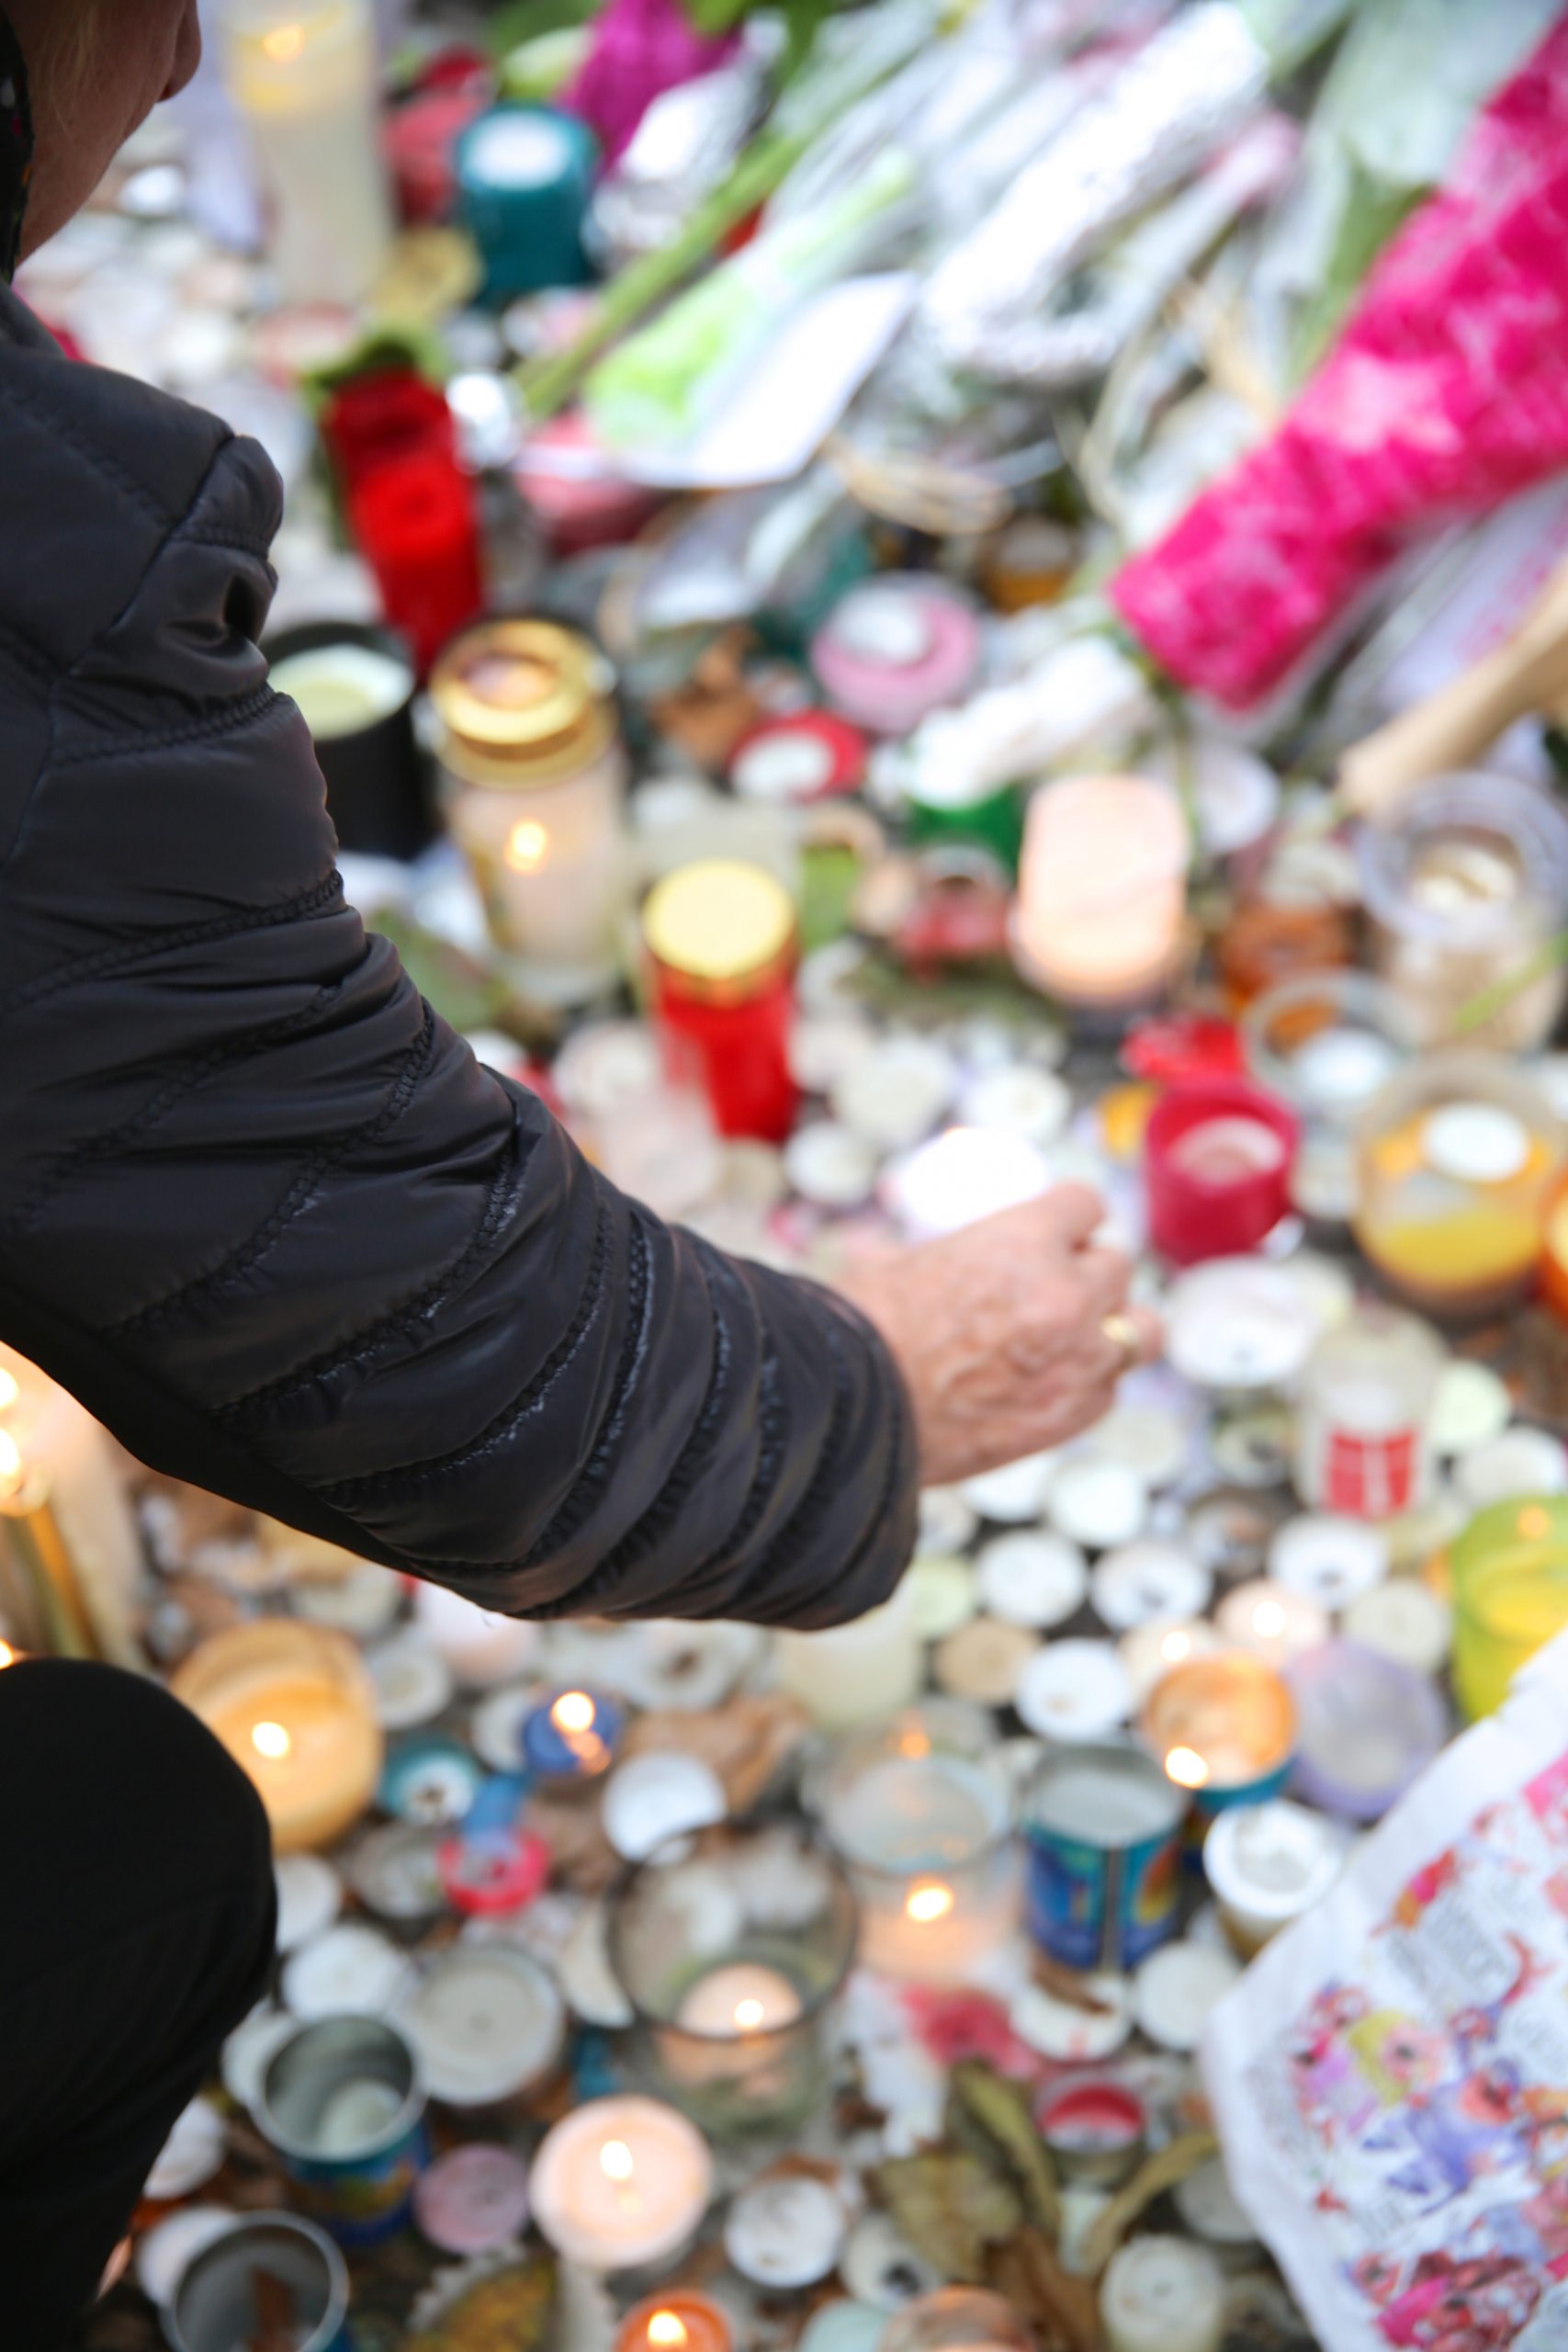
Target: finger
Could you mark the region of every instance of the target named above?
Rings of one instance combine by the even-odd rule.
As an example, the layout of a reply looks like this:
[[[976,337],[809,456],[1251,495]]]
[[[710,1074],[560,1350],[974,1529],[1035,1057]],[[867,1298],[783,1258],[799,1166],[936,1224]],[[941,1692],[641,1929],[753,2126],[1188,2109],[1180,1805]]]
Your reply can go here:
[[[1139,1363],[1151,1363],[1163,1360],[1166,1341],[1163,1319],[1157,1312],[1150,1308],[1139,1306],[1128,1310],[1132,1320],[1138,1328]]]
[[[1083,1295],[1086,1313],[1100,1317],[1122,1307],[1126,1300],[1133,1274],[1132,1261],[1122,1251],[1095,1247],[1083,1250],[1073,1261],[1072,1275]]]
[[[1157,1361],[1164,1351],[1164,1329],[1158,1315],[1145,1307],[1116,1308],[1106,1320],[1112,1328],[1100,1327],[1098,1337],[1110,1361],[1105,1375],[1113,1383],[1138,1365]]]
[[[1041,1198],[1037,1211],[1048,1232],[1064,1246],[1076,1250],[1085,1247],[1107,1215],[1106,1204],[1100,1194],[1086,1183],[1071,1182],[1057,1185]]]

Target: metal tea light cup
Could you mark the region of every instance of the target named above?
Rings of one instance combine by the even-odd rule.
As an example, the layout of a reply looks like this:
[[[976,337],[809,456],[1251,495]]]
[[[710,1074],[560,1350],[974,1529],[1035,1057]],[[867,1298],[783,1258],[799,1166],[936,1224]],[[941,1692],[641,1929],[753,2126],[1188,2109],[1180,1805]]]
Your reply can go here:
[[[349,2279],[343,2257],[330,2238],[310,2222],[284,2212],[263,2212],[243,2217],[195,2256],[179,2282],[164,2322],[174,2352],[231,2352],[252,2342],[264,2330],[257,2283],[264,2278],[292,2299],[290,2342],[301,2352],[348,2352]]]
[[[425,2094],[413,2050],[401,2031],[384,2020],[344,2014],[303,2026],[279,2047],[266,2065],[254,2113],[259,2128],[284,2160],[309,2211],[342,2245],[352,2247],[374,2245],[402,2227],[428,2154],[424,2123]]]

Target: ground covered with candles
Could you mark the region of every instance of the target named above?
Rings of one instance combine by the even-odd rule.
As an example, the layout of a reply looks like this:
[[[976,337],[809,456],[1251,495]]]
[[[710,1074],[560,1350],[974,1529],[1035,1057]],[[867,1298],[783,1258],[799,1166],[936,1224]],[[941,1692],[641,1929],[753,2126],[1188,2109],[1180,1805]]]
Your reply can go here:
[[[83,2352],[1495,2352],[1568,2345],[1568,1138],[1566,239],[1568,28],[1546,5],[1448,8],[1440,91],[1424,10],[1324,5],[740,7],[382,7],[398,44],[377,50],[368,0],[233,7],[195,92],[133,141],[86,215],[25,266],[21,292],[77,353],[198,400],[265,443],[286,491],[269,654],[315,736],[348,894],[483,1061],[539,1095],[615,1184],[726,1249],[824,1281],[1073,1179],[1096,1186],[1166,1345],[1080,1441],[923,1498],[915,1560],[886,1610],[811,1637],[723,1624],[513,1623],[128,1464],[70,1397],[0,1348],[0,1650],[94,1655],[163,1675],[251,1774],[274,1822],[281,1914],[276,1980],[168,2143]]]

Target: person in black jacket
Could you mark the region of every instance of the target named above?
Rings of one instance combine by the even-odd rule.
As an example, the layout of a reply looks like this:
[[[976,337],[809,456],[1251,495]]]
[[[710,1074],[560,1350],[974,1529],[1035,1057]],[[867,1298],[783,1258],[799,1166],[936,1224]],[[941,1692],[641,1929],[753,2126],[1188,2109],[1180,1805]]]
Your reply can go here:
[[[863,1275],[853,1302],[730,1257],[662,1223],[595,1174],[533,1094],[479,1066],[344,899],[310,739],[259,655],[280,489],[265,454],[216,420],[130,380],[69,362],[6,286],[0,293],[0,1335],[62,1381],[143,1460],[375,1559],[514,1613],[732,1617],[810,1629],[848,1620],[887,1597],[909,1556],[918,1483],[956,1478],[1062,1440],[1097,1417],[1152,1331],[1125,1309],[1127,1263],[1091,1241],[1100,1204],[1076,1187]],[[96,1669],[27,1664],[0,1677],[0,1748],[13,1796],[0,1817],[0,2030],[31,2062],[0,2075],[0,2342],[51,2344],[83,2302],[172,2118],[259,1983],[271,1943],[271,1882],[254,1799],[212,1742],[162,1695]],[[85,199],[122,139],[200,54],[194,0],[8,0],[0,20],[0,265],[39,243]]]

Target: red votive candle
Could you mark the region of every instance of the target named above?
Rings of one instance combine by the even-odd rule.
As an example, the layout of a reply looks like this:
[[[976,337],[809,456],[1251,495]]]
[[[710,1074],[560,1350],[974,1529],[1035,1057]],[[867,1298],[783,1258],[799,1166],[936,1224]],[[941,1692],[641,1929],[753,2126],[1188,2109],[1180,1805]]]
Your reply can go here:
[[[1298,1125],[1289,1111],[1263,1091],[1246,1083],[1218,1081],[1182,1089],[1164,1096],[1150,1116],[1146,1132],[1145,1171],[1151,1241],[1165,1258],[1179,1266],[1249,1251],[1258,1245],[1288,1212],[1290,1173],[1298,1141]]]
[[[788,1060],[797,944],[795,906],[788,891],[766,870],[739,862],[714,859],[680,868],[656,886],[644,907],[643,929],[649,959],[655,1015],[678,1059],[694,1057],[720,1133],[780,1143],[791,1131],[799,1098]]]
[[[353,488],[348,506],[355,538],[377,576],[388,619],[413,645],[422,674],[451,638],[476,617],[483,605],[478,514],[471,484],[453,461],[431,456],[411,456],[378,467]]]
[[[456,460],[456,425],[445,393],[407,367],[383,368],[346,382],[331,396],[321,411],[319,431],[347,497],[371,474],[396,459],[417,456]]]

